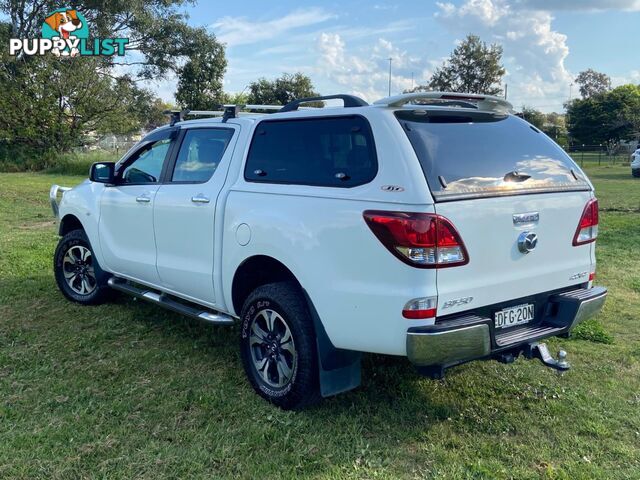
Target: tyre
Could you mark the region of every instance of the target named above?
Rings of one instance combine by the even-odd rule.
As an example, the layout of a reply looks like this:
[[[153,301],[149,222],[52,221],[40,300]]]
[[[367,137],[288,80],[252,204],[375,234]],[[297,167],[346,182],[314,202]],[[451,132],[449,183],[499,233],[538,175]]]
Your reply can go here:
[[[57,285],[65,297],[75,302],[88,305],[102,303],[110,297],[112,291],[107,284],[110,275],[101,269],[95,257],[87,236],[83,230],[73,230],[60,239],[54,255],[54,273]]]
[[[301,409],[314,403],[320,399],[319,390],[317,349],[313,325],[305,300],[298,286],[291,282],[278,282],[259,287],[251,293],[245,302],[241,314],[241,333],[240,346],[243,365],[248,378],[255,391],[266,400],[285,410]]]

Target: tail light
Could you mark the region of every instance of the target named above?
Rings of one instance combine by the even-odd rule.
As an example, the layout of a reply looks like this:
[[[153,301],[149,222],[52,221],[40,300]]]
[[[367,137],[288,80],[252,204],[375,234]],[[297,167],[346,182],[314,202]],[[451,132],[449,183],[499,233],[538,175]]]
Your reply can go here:
[[[417,298],[407,302],[403,309],[402,314],[406,319],[423,319],[436,317],[437,311],[437,297],[426,297],[422,298]]]
[[[575,234],[573,240],[573,246],[577,246],[589,243],[596,240],[598,232],[598,203],[597,199],[591,199],[586,205],[581,217]]]
[[[456,266],[467,264],[469,260],[466,249],[458,232],[448,219],[437,214],[378,211],[365,211],[363,215],[366,222],[375,235],[388,250],[404,262],[412,266],[422,268],[440,268]]]

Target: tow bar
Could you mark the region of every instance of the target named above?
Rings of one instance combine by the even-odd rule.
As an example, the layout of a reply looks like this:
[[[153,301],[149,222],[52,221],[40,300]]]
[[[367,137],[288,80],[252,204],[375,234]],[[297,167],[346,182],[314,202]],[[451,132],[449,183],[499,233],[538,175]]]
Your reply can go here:
[[[527,359],[538,358],[546,366],[554,369],[563,372],[569,369],[571,365],[566,361],[567,353],[563,349],[559,350],[557,359],[554,359],[550,353],[546,343],[539,343],[535,342],[527,345],[524,350],[524,354]]]

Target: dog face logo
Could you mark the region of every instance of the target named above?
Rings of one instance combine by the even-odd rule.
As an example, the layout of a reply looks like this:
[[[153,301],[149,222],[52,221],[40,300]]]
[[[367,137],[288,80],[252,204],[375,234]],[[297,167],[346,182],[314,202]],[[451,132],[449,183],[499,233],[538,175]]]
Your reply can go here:
[[[85,18],[75,9],[62,9],[54,12],[45,18],[43,25],[43,38],[49,38],[53,40],[62,39],[69,45],[75,45],[62,49],[58,48],[54,48],[50,51],[57,56],[76,56],[79,52],[76,40],[88,37],[88,29]]]
[[[45,19],[45,22],[54,30],[60,33],[65,39],[69,38],[71,32],[73,32],[82,27],[82,21],[78,18],[76,10],[68,10],[66,11],[54,13]]]

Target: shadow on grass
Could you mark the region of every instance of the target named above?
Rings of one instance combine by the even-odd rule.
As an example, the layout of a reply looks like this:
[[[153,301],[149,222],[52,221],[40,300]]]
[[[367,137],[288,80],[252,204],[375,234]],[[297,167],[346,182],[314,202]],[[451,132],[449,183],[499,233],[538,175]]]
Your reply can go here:
[[[67,301],[58,290],[52,278],[43,275],[20,280],[2,281],[3,290],[9,294],[7,304],[12,317],[4,320],[4,328],[11,328],[10,324],[19,325],[39,337],[33,342],[42,343],[60,341],[70,342],[69,336],[76,336],[75,341],[94,352],[112,349],[115,337],[117,345],[140,344],[139,350],[132,352],[134,362],[143,366],[146,362],[144,349],[164,350],[183,357],[178,363],[201,366],[218,364],[215,381],[219,386],[236,389],[227,398],[231,401],[238,396],[251,395],[252,401],[243,404],[250,408],[258,407],[268,411],[280,411],[261,400],[251,391],[247,381],[237,382],[244,377],[238,350],[239,327],[217,326],[184,317],[149,303],[114,292],[114,298],[107,304],[96,306],[83,306]],[[421,388],[426,381],[436,386],[445,383],[424,379],[418,375],[406,358],[370,354],[363,357],[362,385],[353,391],[325,399],[311,409],[293,414],[312,422],[315,431],[320,435],[327,424],[326,435],[335,435],[335,424],[326,421],[329,416],[361,427],[374,418],[379,428],[414,430],[419,424],[421,429],[431,422],[446,420],[457,412],[451,404],[434,402]],[[57,324],[57,318],[63,320],[58,335],[68,337],[56,339],[50,324]],[[29,296],[26,291],[36,293]],[[67,354],[74,354],[71,348]]]

